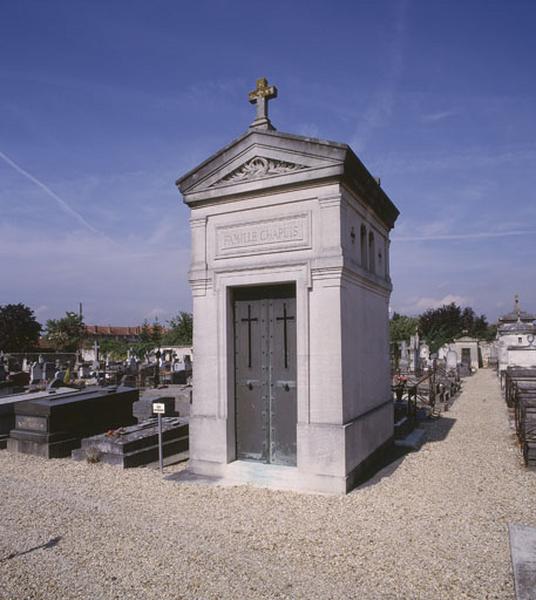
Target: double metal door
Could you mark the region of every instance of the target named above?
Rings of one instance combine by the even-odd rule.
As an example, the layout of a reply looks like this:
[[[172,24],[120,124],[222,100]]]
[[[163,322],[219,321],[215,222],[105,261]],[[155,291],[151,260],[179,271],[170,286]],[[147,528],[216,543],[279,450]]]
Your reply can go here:
[[[234,300],[236,443],[237,458],[284,465],[296,465],[296,425],[297,421],[296,358],[296,306],[294,286],[274,286],[267,288],[247,288],[236,290]]]

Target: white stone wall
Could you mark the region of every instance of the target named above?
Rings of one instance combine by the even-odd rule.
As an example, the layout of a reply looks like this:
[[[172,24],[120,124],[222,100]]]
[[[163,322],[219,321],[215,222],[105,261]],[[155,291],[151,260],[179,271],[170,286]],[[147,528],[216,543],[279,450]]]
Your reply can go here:
[[[523,348],[529,346],[528,336],[531,334],[514,332],[506,334],[499,334],[497,342],[499,365],[499,371],[503,371],[509,366],[532,366],[530,365],[520,364],[518,365],[516,361],[520,361],[521,364],[527,361],[532,355],[530,352],[526,357],[516,351],[510,352],[509,348]]]
[[[531,346],[519,347],[513,346],[508,348],[507,353],[507,366],[516,367],[536,367],[536,346]]]

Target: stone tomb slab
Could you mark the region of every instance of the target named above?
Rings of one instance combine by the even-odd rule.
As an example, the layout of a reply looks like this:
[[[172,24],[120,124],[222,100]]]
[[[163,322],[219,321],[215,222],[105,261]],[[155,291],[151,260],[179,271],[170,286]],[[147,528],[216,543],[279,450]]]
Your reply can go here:
[[[536,600],[536,528],[518,524],[509,524],[509,532],[512,562],[514,574],[516,596],[517,600]]]
[[[5,449],[7,445],[7,438],[11,430],[15,428],[15,404],[22,402],[49,396],[49,391],[40,391],[38,392],[12,394],[0,397],[0,449]],[[68,393],[73,393],[72,388],[57,388],[54,392],[56,398]]]
[[[128,468],[149,464],[158,460],[158,430],[156,418],[150,418],[136,425],[122,428],[113,432],[90,437],[82,440],[80,449],[72,451],[72,458],[76,460],[85,460],[92,457],[102,462]],[[188,451],[188,419],[175,417],[162,417],[163,458],[184,453]]]
[[[85,391],[74,391],[60,395],[50,394],[18,402],[14,405],[15,419],[15,428],[11,430],[7,442],[7,447],[9,451],[42,456],[46,458],[60,458],[70,456],[72,450],[80,447],[81,439],[107,430],[135,424],[136,420],[132,414],[132,406],[139,396],[138,389],[108,387]]]

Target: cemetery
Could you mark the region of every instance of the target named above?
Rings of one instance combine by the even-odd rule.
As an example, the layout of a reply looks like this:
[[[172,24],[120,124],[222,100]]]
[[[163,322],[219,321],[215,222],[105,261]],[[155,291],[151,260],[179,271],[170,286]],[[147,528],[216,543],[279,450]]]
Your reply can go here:
[[[247,132],[179,178],[176,184],[190,213],[192,251],[189,278],[193,298],[194,346],[158,345],[141,356],[131,348],[121,361],[99,347],[119,332],[92,325],[93,346],[73,353],[0,353],[0,469],[11,508],[2,521],[0,561],[5,564],[7,597],[16,597],[20,565],[30,564],[29,552],[43,550],[42,561],[32,566],[21,587],[30,598],[45,580],[49,597],[60,597],[65,586],[87,598],[123,597],[143,588],[143,598],[192,597],[345,597],[377,590],[377,598],[510,597],[525,571],[520,567],[534,533],[511,523],[533,523],[536,491],[536,316],[522,311],[516,295],[513,312],[499,318],[496,338],[490,341],[465,330],[441,343],[425,338],[418,326],[403,339],[390,339],[390,234],[400,212],[348,144],[277,132],[268,115],[268,102],[277,97],[277,88],[262,77],[248,96],[257,113]],[[95,577],[102,563],[114,564],[113,576]],[[150,575],[166,564],[161,580]],[[132,342],[136,328],[125,328]]]
[[[22,356],[10,354],[0,356],[1,377],[5,386],[0,399],[0,449],[5,448],[11,453],[20,453],[51,458],[73,457],[78,460],[85,460],[96,453],[99,461],[130,467],[148,464],[158,460],[158,447],[154,442],[156,424],[152,408],[155,401],[164,402],[167,408],[164,424],[164,456],[187,457],[188,443],[188,418],[191,399],[191,352],[179,358],[177,352],[187,348],[156,350],[141,361],[129,351],[126,361],[112,361],[109,356],[101,356],[96,341],[91,362],[84,361],[79,353],[32,354],[27,352]]]

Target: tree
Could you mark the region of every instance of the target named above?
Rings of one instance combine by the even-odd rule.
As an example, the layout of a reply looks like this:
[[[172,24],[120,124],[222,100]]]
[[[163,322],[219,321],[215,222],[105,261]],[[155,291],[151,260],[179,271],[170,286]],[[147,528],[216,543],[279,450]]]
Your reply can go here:
[[[0,307],[0,350],[7,352],[22,352],[33,349],[37,345],[42,327],[35,318],[32,309],[21,303],[17,304],[8,304]]]
[[[390,334],[390,341],[392,342],[409,341],[410,337],[415,334],[415,332],[418,326],[418,318],[406,316],[395,312],[389,322]]]
[[[192,344],[193,332],[193,317],[191,313],[180,311],[177,316],[168,321],[169,329],[164,335],[162,340],[165,345],[176,346],[189,346]]]
[[[496,339],[497,333],[497,325],[495,324],[490,324],[492,325],[488,325],[487,330],[484,336],[484,339],[488,341],[492,341]]]
[[[128,342],[124,340],[116,339],[105,339],[99,342],[99,352],[103,355],[108,355],[114,360],[123,360],[127,358],[128,352],[130,346]]]
[[[81,316],[74,312],[66,312],[65,317],[57,320],[52,319],[47,321],[46,326],[47,333],[46,337],[51,346],[57,351],[74,352],[79,349],[82,340],[85,334],[85,325]]]
[[[163,328],[156,318],[152,325],[149,324],[147,320],[145,320],[142,326],[138,342],[133,347],[135,353],[141,358],[151,351],[156,347],[161,347],[163,336]]]
[[[151,340],[155,347],[160,347],[162,343],[163,333],[163,327],[159,324],[158,318],[155,318],[151,328]]]
[[[431,352],[436,352],[442,346],[453,341],[454,339],[463,335],[467,335],[481,339],[489,337],[489,328],[485,315],[477,316],[471,307],[467,307],[462,310],[458,305],[452,303],[435,309],[430,309],[424,312],[419,318],[419,329],[426,341],[430,347]]]

